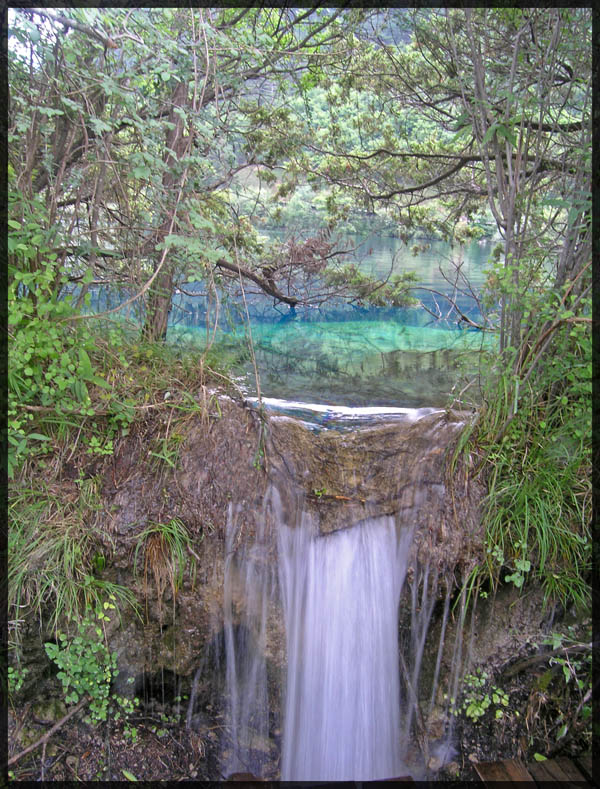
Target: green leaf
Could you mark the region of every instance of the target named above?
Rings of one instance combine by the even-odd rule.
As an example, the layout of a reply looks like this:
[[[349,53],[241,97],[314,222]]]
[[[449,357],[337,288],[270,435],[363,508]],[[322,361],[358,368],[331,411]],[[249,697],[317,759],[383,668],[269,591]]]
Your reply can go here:
[[[37,111],[41,114],[46,116],[51,117],[59,115],[60,116],[64,115],[64,112],[61,110],[45,107],[37,107]]]
[[[58,651],[58,645],[53,643],[48,642],[44,644],[44,645],[47,656],[52,659],[57,655]]]
[[[496,132],[498,125],[496,122],[489,127],[484,136],[482,140],[482,143],[486,143],[490,141]]]
[[[455,133],[449,142],[452,143],[456,142],[459,139],[468,135],[472,135],[473,131],[472,132],[472,127],[469,123],[469,125],[463,127]]]
[[[91,375],[87,380],[103,388],[110,388],[110,387],[107,381],[100,377],[96,375]]]
[[[86,351],[82,347],[79,351],[79,360],[80,372],[83,377],[88,381],[93,375],[93,370],[91,362],[89,357]]]
[[[534,759],[539,762],[546,761],[547,759],[547,757],[541,754],[536,752],[533,756]]]
[[[79,112],[81,110],[81,106],[71,99],[65,96],[61,97],[61,102],[69,109],[74,110]],[[67,55],[64,56],[68,59]]]
[[[96,134],[100,135],[104,132],[112,131],[112,128],[109,124],[102,120],[95,117],[89,118],[89,123],[93,129]]]
[[[497,128],[498,137],[502,136],[505,140],[509,141],[514,148],[518,147],[517,146],[517,141],[515,133],[511,129],[504,125],[499,124]]]
[[[514,573],[505,577],[505,582],[512,582],[517,588],[521,588],[523,585],[524,579],[522,575],[518,573]]]
[[[559,208],[567,208],[571,206],[570,202],[563,198],[555,198],[549,197],[541,200],[541,204]]]
[[[86,385],[83,381],[79,379],[75,379],[73,383],[73,390],[78,402],[82,403],[86,401],[88,397],[88,391]]]
[[[151,173],[150,168],[146,166],[138,166],[133,169],[132,173],[135,178],[144,178],[148,177]]]
[[[130,772],[128,770],[122,769],[122,773],[128,781],[138,781],[138,779]]]

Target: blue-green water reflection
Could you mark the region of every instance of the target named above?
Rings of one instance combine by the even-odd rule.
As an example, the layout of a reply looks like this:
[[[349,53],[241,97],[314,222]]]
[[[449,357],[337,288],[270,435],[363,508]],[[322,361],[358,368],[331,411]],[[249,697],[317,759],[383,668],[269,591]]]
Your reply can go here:
[[[259,295],[248,294],[249,328],[242,312],[231,305],[229,310],[222,309],[222,318],[215,333],[211,352],[226,360],[249,393],[256,394],[254,366],[248,347],[251,335],[262,395],[282,399],[353,406],[375,405],[408,407],[443,406],[462,372],[476,369],[478,354],[482,347],[493,348],[494,338],[490,333],[469,329],[452,306],[454,300],[461,312],[478,324],[481,319],[476,296],[484,281],[483,271],[490,253],[490,242],[474,243],[459,252],[453,252],[447,244],[432,242],[428,249],[415,256],[397,239],[372,239],[364,243],[363,268],[384,276],[392,266],[395,271],[415,271],[421,288],[413,292],[425,306],[403,309],[350,307],[341,302],[328,303],[320,308],[290,310]],[[182,295],[175,300],[169,340],[206,344],[206,307],[197,300]]]

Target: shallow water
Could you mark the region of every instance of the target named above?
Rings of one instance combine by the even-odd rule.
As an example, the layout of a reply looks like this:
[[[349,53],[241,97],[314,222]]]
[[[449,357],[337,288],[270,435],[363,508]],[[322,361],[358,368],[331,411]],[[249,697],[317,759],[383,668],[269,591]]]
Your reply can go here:
[[[240,312],[240,305],[230,304],[221,308],[219,325],[211,340],[214,355],[227,363],[247,394],[257,394],[254,361],[260,378],[260,391],[267,397],[352,406],[440,407],[447,403],[449,394],[463,375],[475,372],[480,349],[494,347],[494,337],[460,322],[460,316],[440,293],[451,295],[463,313],[476,322],[481,319],[477,301],[466,285],[467,280],[477,293],[484,282],[484,270],[492,242],[474,243],[457,252],[441,242],[432,242],[427,250],[415,255],[397,239],[368,239],[362,245],[361,269],[385,276],[390,270],[416,273],[419,287],[412,294],[421,300],[421,306],[406,308],[369,308],[349,305],[339,300],[316,307],[291,309],[250,291],[246,294],[250,325]],[[198,298],[191,301],[182,295],[175,298],[169,341],[206,346],[206,309]]]
[[[480,349],[493,347],[493,339],[482,332],[401,325],[393,320],[319,321],[319,322],[290,321],[284,324],[254,323],[250,327],[261,392],[266,397],[350,406],[443,407],[447,402],[449,394],[463,372],[474,372]],[[214,347],[216,353],[229,360],[233,374],[239,378],[247,395],[257,394],[253,363],[248,350],[248,335],[242,327],[239,331],[220,332]],[[193,327],[178,334],[178,341],[202,343],[205,332]]]

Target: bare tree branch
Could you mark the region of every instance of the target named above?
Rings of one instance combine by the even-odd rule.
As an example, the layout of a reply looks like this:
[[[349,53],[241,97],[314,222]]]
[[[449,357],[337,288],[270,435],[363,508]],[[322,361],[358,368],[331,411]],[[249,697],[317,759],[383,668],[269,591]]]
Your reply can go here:
[[[252,281],[260,287],[264,292],[280,301],[287,303],[291,306],[295,306],[299,303],[299,299],[286,295],[280,291],[277,287],[255,273],[223,259],[217,262],[216,266],[221,269],[237,274],[241,274],[245,278]]]
[[[46,743],[52,735],[62,727],[65,723],[92,700],[87,696],[84,696],[79,702],[44,735],[34,743],[30,745],[22,751],[9,759],[6,765],[10,766],[18,761],[26,755],[40,746]]]
[[[57,23],[76,30],[94,38],[102,43],[107,48],[115,49],[119,46],[109,36],[87,25],[61,15],[59,16],[53,14],[36,8],[35,13]]]

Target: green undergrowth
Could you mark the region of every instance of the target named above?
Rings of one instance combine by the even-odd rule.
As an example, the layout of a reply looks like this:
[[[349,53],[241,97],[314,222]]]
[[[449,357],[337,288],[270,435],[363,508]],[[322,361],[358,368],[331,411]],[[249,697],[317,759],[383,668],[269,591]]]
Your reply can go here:
[[[9,222],[9,306],[8,444],[7,473],[9,481],[8,614],[11,646],[18,650],[24,625],[39,622],[41,632],[57,632],[112,595],[120,609],[139,606],[131,590],[104,579],[102,571],[110,561],[110,540],[96,531],[102,502],[102,475],[118,444],[129,432],[153,419],[150,463],[165,469],[175,469],[184,420],[198,418],[203,421],[219,415],[214,389],[229,387],[229,380],[212,359],[210,364],[198,349],[140,341],[139,327],[117,315],[101,317],[86,315],[90,300],[86,289],[92,278],[91,270],[82,272],[75,291],[54,250],[55,240],[43,205],[35,198],[27,202],[22,196],[12,207],[21,220]]]
[[[206,387],[227,386],[229,382],[226,375],[207,365],[198,350],[137,341],[131,329],[115,323],[105,324],[65,332],[68,337],[56,339],[65,349],[60,352],[67,366],[66,372],[56,366],[54,348],[48,361],[45,356],[47,349],[40,350],[34,337],[27,357],[35,360],[23,369],[16,346],[12,349],[10,363],[12,374],[9,383],[9,477],[14,480],[26,475],[28,465],[33,463],[38,469],[47,469],[58,459],[63,460],[66,447],[71,455],[82,448],[87,455],[109,455],[113,453],[115,439],[128,434],[131,424],[153,411],[196,412],[207,409],[210,397]],[[31,382],[22,379],[30,370],[33,374]],[[39,386],[36,380],[49,382]]]
[[[462,433],[450,461],[451,476],[465,473],[484,482],[486,493],[482,507],[483,553],[474,558],[463,580],[466,599],[474,600],[493,594],[500,584],[514,585],[524,595],[537,585],[543,590],[543,606],[561,619],[575,616],[578,623],[590,623],[592,549],[591,350],[590,304],[584,293],[575,299],[568,284],[562,293],[549,294],[525,315],[531,322],[520,348],[507,348],[503,356],[482,356],[481,404],[473,421]],[[512,680],[500,675],[492,680],[480,674],[464,674],[457,713],[486,731],[485,741],[503,742],[505,729],[519,741],[526,757],[542,760],[563,753],[586,751],[591,740],[591,633],[572,635],[569,628],[545,640],[546,651],[523,660],[523,669],[544,670],[539,680],[525,691],[514,670]]]
[[[99,571],[105,561],[100,537],[93,523],[93,516],[99,509],[99,478],[86,479],[79,477],[76,490],[71,497],[57,484],[51,485],[42,479],[13,491],[9,501],[8,566],[8,595],[9,629],[13,646],[19,646],[21,625],[27,618],[35,616],[44,629],[56,630],[62,621],[75,618],[84,609],[98,605],[107,595],[113,595],[122,608],[126,605],[136,606],[135,597],[129,589],[102,579]]]
[[[116,597],[110,593],[107,599],[86,607],[83,617],[75,622],[74,634],[70,636],[63,632],[58,632],[56,642],[45,642],[45,651],[58,668],[57,678],[62,682],[65,703],[72,704],[86,701],[87,711],[84,721],[96,726],[111,717],[115,722],[124,715],[126,719],[134,711],[140,699],[131,699],[111,692],[111,684],[118,673],[116,652],[110,652],[105,630],[105,623],[111,620],[106,611],[116,610]],[[135,742],[137,738],[137,729],[126,722],[124,736]]]
[[[106,534],[101,541],[95,526],[101,506],[101,470],[121,439],[152,416],[157,427],[152,438],[149,462],[152,467],[176,468],[183,422],[193,417],[205,420],[220,415],[213,389],[227,382],[226,376],[208,367],[198,352],[139,342],[128,327],[113,323],[65,329],[66,337],[57,339],[71,358],[84,359],[91,372],[84,378],[77,378],[81,369],[73,362],[74,369],[62,374],[63,387],[58,387],[55,359],[43,360],[36,338],[30,336],[29,364],[39,367],[38,381],[49,380],[49,388],[13,386],[10,391],[10,434],[11,446],[9,498],[9,618],[12,644],[18,644],[21,623],[37,619],[44,630],[56,630],[63,621],[72,620],[110,594],[122,605],[138,606],[131,590],[103,580],[101,571],[110,559],[106,554]],[[13,354],[13,378],[21,382],[26,374]],[[77,398],[75,383],[83,381],[86,393]]]
[[[483,404],[474,423],[463,433],[452,462],[463,455],[476,475],[481,475],[488,489],[483,508],[483,526],[485,530],[485,558],[475,566],[467,582],[473,589],[484,581],[513,583],[517,588],[525,588],[531,579],[542,585],[546,604],[560,603],[565,608],[573,604],[583,611],[590,605],[591,539],[591,330],[587,317],[589,305],[580,300],[578,313],[571,310],[566,293],[561,300],[549,300],[529,334],[529,354],[509,348],[500,365],[497,359],[490,359],[483,390]]]
[[[493,759],[498,752],[513,753],[528,762],[545,760],[564,755],[587,753],[592,743],[592,660],[593,648],[591,619],[572,625],[564,625],[538,641],[528,638],[521,655],[506,663],[499,669],[491,665],[475,667],[464,675],[457,698],[449,699],[451,712],[458,720],[463,740],[468,739],[470,749],[474,749],[483,760]]]

